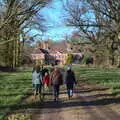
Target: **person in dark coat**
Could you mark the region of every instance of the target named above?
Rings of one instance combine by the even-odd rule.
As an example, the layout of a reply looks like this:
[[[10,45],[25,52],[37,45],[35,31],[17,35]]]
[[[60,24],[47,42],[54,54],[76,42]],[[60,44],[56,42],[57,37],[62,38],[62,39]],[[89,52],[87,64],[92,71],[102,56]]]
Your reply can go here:
[[[75,75],[73,71],[72,72],[71,67],[68,67],[67,70],[65,80],[67,90],[68,98],[70,99],[73,95],[73,88],[74,84],[77,84],[75,77]]]

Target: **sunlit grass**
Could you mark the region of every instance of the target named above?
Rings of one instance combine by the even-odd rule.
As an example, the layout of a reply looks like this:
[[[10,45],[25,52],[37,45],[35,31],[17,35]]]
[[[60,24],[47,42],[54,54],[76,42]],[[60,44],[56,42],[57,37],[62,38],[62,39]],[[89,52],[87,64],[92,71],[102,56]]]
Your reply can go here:
[[[91,68],[76,66],[73,67],[73,68],[75,71],[77,78],[78,79],[82,80],[86,79],[85,80],[87,79],[89,82],[94,83],[101,84],[111,89],[114,94],[120,94],[120,69],[109,69],[95,68]]]
[[[6,112],[10,111],[11,106],[18,106],[16,105],[21,104],[20,102],[22,98],[26,95],[27,95],[28,90],[32,88],[31,81],[32,81],[31,70],[30,71],[26,70],[27,71],[17,72],[10,73],[6,72],[1,72],[0,75],[0,119],[2,120],[2,116],[4,116]],[[120,94],[120,69],[110,69],[94,68],[90,68],[77,66],[73,66],[73,68],[77,77],[77,79],[82,81],[87,80],[88,82],[95,83],[103,85],[107,87],[111,90],[113,94]]]
[[[4,119],[1,117],[4,116],[5,113],[9,111],[7,110],[10,110],[10,106],[16,106],[17,104],[21,104],[20,102],[22,98],[26,95],[28,91],[31,87],[32,86],[31,83],[31,70],[30,72],[24,71],[20,72],[16,72],[10,73],[4,72],[0,72],[0,119]]]

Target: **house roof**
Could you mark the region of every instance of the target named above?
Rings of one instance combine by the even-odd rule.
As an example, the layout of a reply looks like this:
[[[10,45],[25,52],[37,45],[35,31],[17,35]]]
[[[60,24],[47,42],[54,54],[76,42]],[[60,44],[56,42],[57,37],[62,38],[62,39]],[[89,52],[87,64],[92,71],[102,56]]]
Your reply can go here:
[[[45,54],[48,54],[49,52],[47,50],[40,48],[40,51]]]
[[[48,54],[48,51],[44,49],[39,48],[35,48],[32,54]]]
[[[54,54],[61,53],[62,54],[70,52],[68,50],[68,43],[64,40],[62,41],[50,44],[47,49],[44,49],[39,47],[34,49],[33,53],[31,54]],[[80,46],[79,45],[75,45],[73,46],[75,47],[71,46],[72,50],[72,52],[76,52],[79,53],[80,52],[79,48],[80,50]]]
[[[51,44],[50,48],[50,52],[57,51],[61,53],[63,53],[67,52],[67,45],[66,41],[62,41],[57,43]]]

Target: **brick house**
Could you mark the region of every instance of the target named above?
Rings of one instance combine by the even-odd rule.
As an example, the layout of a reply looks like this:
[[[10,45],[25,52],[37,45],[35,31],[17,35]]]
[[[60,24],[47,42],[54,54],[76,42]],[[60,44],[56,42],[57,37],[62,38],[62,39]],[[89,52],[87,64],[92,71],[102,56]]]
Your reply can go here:
[[[39,48],[35,48],[31,55],[32,55],[32,57],[33,61],[37,61],[41,63],[42,64],[43,64],[45,60],[47,55],[48,55],[48,52],[46,50]]]
[[[65,64],[66,62],[67,53],[64,53],[58,50],[53,50],[55,51],[51,51],[50,54],[52,56],[54,56],[55,60],[56,63],[59,64]]]
[[[65,64],[66,62],[67,55],[70,53],[76,55],[80,55],[80,56],[82,55],[78,52],[72,52],[72,50],[69,44],[68,45],[66,41],[62,41],[58,43],[49,44],[48,42],[44,41],[40,43],[39,46],[36,47],[31,55],[32,55],[32,59],[35,61],[38,61],[43,64],[44,63],[50,64],[52,63],[61,64]]]

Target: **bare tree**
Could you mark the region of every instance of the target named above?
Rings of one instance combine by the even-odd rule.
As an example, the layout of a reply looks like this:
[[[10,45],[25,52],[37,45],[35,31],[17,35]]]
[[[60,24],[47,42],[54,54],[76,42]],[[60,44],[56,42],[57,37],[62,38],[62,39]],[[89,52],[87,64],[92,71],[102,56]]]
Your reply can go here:
[[[4,0],[0,1],[0,7],[1,5],[0,14],[0,39],[1,37],[0,41],[1,47],[2,49],[0,54],[4,55],[2,57],[6,64],[7,65],[13,67],[17,66],[19,62],[20,50],[20,37],[21,33],[27,32],[24,30],[27,29],[32,29],[32,28],[37,26],[39,30],[43,30],[44,28],[40,21],[41,21],[42,17],[40,17],[41,16],[37,14],[40,9],[41,9],[47,5],[50,1],[51,0]],[[36,21],[36,16],[40,16],[39,17],[40,22]]]
[[[119,17],[120,11],[120,1],[118,0],[115,1],[111,0],[81,0],[73,1],[75,0],[69,1],[71,0],[66,0],[66,2],[64,2],[64,7],[68,14],[68,16],[66,20],[67,21],[67,25],[74,26],[78,28],[82,36],[87,37],[95,46],[97,50],[99,49],[109,50],[109,54],[112,54],[112,64],[114,64],[114,55],[115,51],[118,47],[119,44],[117,44],[117,48],[115,47],[116,43],[120,43],[120,39],[118,39],[118,36],[120,32],[120,15]],[[113,52],[110,52],[111,51]]]

